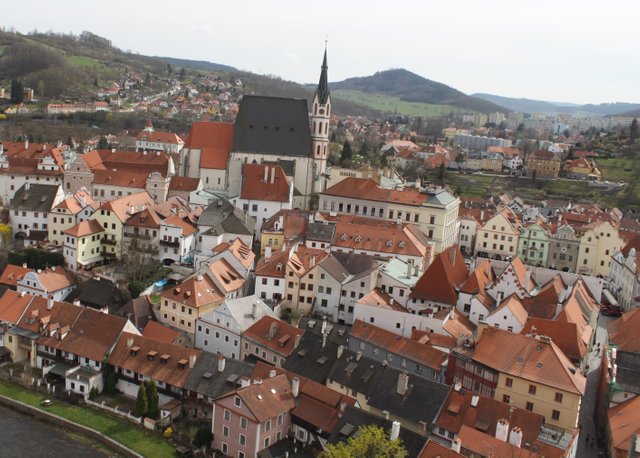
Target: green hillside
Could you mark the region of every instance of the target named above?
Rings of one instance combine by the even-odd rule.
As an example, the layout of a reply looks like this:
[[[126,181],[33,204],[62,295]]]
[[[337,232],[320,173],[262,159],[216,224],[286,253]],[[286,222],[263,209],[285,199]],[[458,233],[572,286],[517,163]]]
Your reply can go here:
[[[332,96],[334,99],[343,100],[362,105],[381,112],[388,113],[393,113],[424,118],[445,116],[451,113],[459,114],[464,113],[468,113],[471,111],[448,105],[432,104],[421,102],[415,102],[403,100],[398,97],[388,95],[368,93],[354,90],[332,90]]]

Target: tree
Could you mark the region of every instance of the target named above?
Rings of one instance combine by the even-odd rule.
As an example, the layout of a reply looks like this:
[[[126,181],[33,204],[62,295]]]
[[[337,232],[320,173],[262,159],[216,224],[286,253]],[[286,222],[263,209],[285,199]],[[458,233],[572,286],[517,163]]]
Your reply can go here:
[[[350,160],[351,159],[353,154],[351,146],[348,140],[345,140],[341,153],[341,162],[346,160]]]
[[[10,99],[12,104],[21,104],[24,100],[24,91],[22,83],[18,80],[11,80],[11,90]]]
[[[113,366],[109,364],[105,364],[103,371],[104,391],[108,394],[117,394],[117,389],[116,387],[117,383],[117,376]]]
[[[101,136],[98,142],[97,148],[101,150],[106,150],[110,148],[110,145],[106,137],[105,136]]]
[[[318,456],[321,458],[347,458],[351,457],[374,458],[404,458],[408,456],[408,452],[399,438],[391,441],[383,429],[375,425],[361,426],[355,436],[349,438],[347,442],[341,442],[337,444],[329,444],[325,450]]]
[[[167,63],[167,74],[170,78],[172,74],[173,73],[173,69],[171,64],[169,63]]]
[[[445,182],[446,170],[444,162],[445,161],[441,162],[441,163],[437,173],[437,177],[441,184],[442,185],[444,185]]]
[[[141,382],[138,392],[135,407],[133,413],[134,416],[140,417],[145,416],[148,410],[148,402],[146,392],[145,384]]]
[[[640,133],[637,118],[634,118],[630,126],[629,137],[631,145],[632,144],[639,138],[640,138]]]
[[[203,446],[210,447],[211,443],[212,443],[213,437],[211,430],[211,426],[208,424],[206,424],[200,427],[199,427],[197,431],[193,440],[193,445],[198,448]]]
[[[159,396],[157,390],[156,383],[152,380],[150,380],[145,383],[146,387],[147,403],[147,416],[155,420],[159,415]]]
[[[185,68],[183,67],[182,67],[179,73],[179,78],[180,80],[184,80],[186,76],[187,73]]]

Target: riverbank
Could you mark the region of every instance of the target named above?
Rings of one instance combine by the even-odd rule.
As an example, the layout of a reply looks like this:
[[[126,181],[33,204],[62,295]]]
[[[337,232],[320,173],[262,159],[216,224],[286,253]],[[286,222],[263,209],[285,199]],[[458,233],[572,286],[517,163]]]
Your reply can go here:
[[[4,381],[0,381],[0,402],[6,406],[43,420],[58,424],[64,428],[85,435],[126,456],[171,457],[175,456],[175,450],[171,445],[159,436],[144,430],[126,421],[95,410],[89,407],[74,406],[55,400],[53,405],[45,407],[41,406],[41,402],[45,399],[43,395],[9,383]]]

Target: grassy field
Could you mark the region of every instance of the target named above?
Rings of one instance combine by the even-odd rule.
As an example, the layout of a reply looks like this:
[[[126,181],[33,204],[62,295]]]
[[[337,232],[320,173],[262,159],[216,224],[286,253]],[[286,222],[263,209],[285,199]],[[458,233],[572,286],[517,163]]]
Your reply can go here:
[[[45,396],[5,382],[0,380],[0,394],[41,409],[98,431],[145,456],[152,457],[175,457],[175,449],[163,439],[134,425],[130,422],[99,412],[87,407],[81,407],[69,405],[56,400],[52,406],[42,408],[40,404]]]
[[[510,192],[528,200],[539,200],[547,198],[568,199],[578,202],[594,202],[610,208],[616,206],[622,210],[633,209],[640,209],[640,187],[628,186],[617,191],[608,192],[601,189],[590,187],[586,181],[572,180],[555,180],[537,179],[534,183],[532,179],[498,176],[464,174],[448,171],[445,178],[445,183],[455,192],[463,196],[484,198],[506,192]],[[437,183],[435,172],[427,174],[427,179]]]
[[[461,113],[470,111],[447,105],[440,105],[417,102],[404,101],[397,97],[378,94],[370,94],[358,91],[346,90],[331,91],[333,97],[360,104],[376,110],[391,113],[396,113],[409,116],[420,116],[424,118],[444,116],[452,112]]]
[[[77,66],[95,69],[100,69],[105,66],[99,61],[95,59],[85,56],[69,56],[68,59],[70,63]]]
[[[610,181],[621,181],[630,182],[638,178],[638,169],[640,165],[638,161],[631,159],[621,159],[623,158],[608,159],[599,158],[596,161],[603,174],[603,179]]]

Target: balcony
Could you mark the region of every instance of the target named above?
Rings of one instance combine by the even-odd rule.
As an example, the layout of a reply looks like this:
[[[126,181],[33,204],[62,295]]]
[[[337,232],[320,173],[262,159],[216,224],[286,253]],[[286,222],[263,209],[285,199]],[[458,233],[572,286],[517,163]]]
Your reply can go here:
[[[176,248],[179,247],[179,241],[161,240],[159,241],[160,245]]]
[[[114,253],[103,251],[102,254],[103,257],[108,258],[112,258],[110,259],[116,258],[116,253]]]
[[[102,239],[102,243],[108,245],[116,245],[117,243],[117,241],[113,239],[109,239],[105,237],[105,238]]]
[[[127,237],[142,240],[151,240],[151,235],[140,233],[127,233],[126,235]]]

